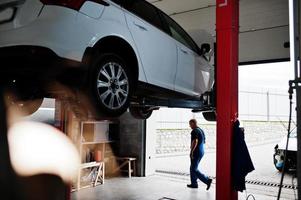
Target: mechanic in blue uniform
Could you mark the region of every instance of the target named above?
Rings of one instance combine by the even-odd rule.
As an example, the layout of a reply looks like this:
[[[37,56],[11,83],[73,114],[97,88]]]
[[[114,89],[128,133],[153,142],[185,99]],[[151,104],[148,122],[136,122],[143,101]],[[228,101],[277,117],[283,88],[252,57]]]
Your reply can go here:
[[[191,184],[188,184],[187,187],[192,188],[198,188],[197,178],[198,179],[199,179],[204,183],[207,185],[206,191],[207,189],[208,191],[210,187],[212,182],[212,179],[201,173],[198,169],[199,164],[204,154],[205,135],[202,129],[197,126],[197,120],[193,119],[189,121],[189,124],[192,130],[191,135],[191,146],[190,157],[191,161],[190,172]]]

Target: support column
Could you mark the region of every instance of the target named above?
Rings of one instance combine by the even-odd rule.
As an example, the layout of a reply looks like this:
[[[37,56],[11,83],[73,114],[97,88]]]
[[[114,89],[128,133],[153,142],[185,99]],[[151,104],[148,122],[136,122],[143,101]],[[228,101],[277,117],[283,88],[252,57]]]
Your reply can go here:
[[[297,98],[297,137],[298,143],[297,141],[298,146],[297,157],[297,171],[298,189],[298,199],[301,199],[301,86],[297,86],[296,88]]]
[[[267,121],[270,122],[270,93],[268,90],[267,95]]]
[[[217,157],[216,164],[217,162],[216,177],[216,200],[238,200],[237,192],[232,189],[231,163],[232,159],[233,124],[238,117],[238,42],[239,20],[239,0],[217,0],[216,16],[217,44]]]
[[[65,126],[66,121],[65,121],[67,117],[66,114],[66,103],[62,100],[56,99],[55,102],[55,122],[54,126],[61,131],[67,135],[66,129],[67,127]],[[71,191],[72,187],[71,185],[67,185],[65,188],[65,200],[71,200]]]
[[[297,69],[297,75],[296,79],[300,82],[297,85],[296,91],[297,95],[297,121],[297,141],[298,146],[297,161],[298,188],[298,199],[301,199],[301,63],[301,24],[300,26],[301,22],[301,0],[295,0],[298,8],[297,10],[298,14],[297,16],[299,16],[294,20],[298,20],[297,23],[297,32],[298,40],[295,41],[300,43],[296,50],[300,52],[296,52],[299,56],[299,67],[296,67]],[[298,62],[297,65],[298,66]],[[299,74],[298,72],[299,70]]]

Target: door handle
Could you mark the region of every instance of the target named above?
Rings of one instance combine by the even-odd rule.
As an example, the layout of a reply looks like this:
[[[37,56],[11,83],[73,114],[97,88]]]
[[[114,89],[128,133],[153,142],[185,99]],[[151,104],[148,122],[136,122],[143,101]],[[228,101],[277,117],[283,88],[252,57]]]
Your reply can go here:
[[[142,25],[138,24],[137,22],[133,22],[135,26],[136,26],[140,29],[144,31],[147,31],[147,28]]]

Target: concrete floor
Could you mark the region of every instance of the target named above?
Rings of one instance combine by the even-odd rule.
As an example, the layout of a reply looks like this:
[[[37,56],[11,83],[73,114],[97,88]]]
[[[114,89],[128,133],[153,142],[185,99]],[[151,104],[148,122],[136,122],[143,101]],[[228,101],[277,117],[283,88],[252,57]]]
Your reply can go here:
[[[198,189],[192,189],[186,188],[186,180],[178,180],[166,177],[158,176],[152,176],[145,178],[117,178],[106,180],[105,184],[98,186],[94,188],[83,189],[78,192],[72,193],[72,200],[165,200],[195,200],[199,199],[214,200],[215,198],[215,185],[213,184],[209,192],[205,190],[205,186],[200,183]],[[253,193],[256,199],[257,200],[271,200],[276,198],[273,196],[258,194]],[[245,193],[239,193],[239,200],[247,199]]]
[[[281,174],[274,166],[273,162],[274,146],[280,141],[266,141],[266,143],[258,144],[249,147],[249,151],[254,165],[256,170],[247,175],[247,180],[258,181],[263,181],[268,182],[279,183],[281,178]],[[184,155],[171,156],[159,157],[155,158],[155,169],[160,170],[176,172],[189,173],[190,162],[189,157],[189,152]],[[199,167],[202,172],[209,176],[216,177],[216,152],[205,152],[204,158],[202,160]],[[292,183],[293,174],[286,174],[284,181],[285,184],[291,185]],[[297,180],[294,179],[295,185]]]

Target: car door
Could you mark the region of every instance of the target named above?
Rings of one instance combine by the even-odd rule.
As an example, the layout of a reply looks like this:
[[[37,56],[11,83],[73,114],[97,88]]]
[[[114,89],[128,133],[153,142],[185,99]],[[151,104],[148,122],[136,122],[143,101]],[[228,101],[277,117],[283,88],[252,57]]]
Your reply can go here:
[[[179,42],[178,41],[177,46],[178,56],[177,71],[175,83],[175,90],[188,94],[196,95],[198,94],[194,94],[195,84],[198,73],[197,67],[195,61],[195,56],[194,52]]]
[[[143,0],[126,0],[124,5],[126,18],[127,20],[128,26],[133,37],[137,48],[139,53],[140,58],[145,71],[148,83],[167,89],[174,90],[174,84],[176,72],[177,62],[177,48],[175,43],[173,39],[165,32],[166,30],[158,13],[158,9],[149,3]]]
[[[204,89],[201,88],[203,87],[202,80],[203,78],[202,73],[200,56],[196,52],[198,51],[198,47],[190,37],[175,21],[165,14],[161,13],[166,23],[169,27],[171,36],[173,37],[176,42],[178,55],[177,62],[177,70],[175,84],[175,90],[192,96],[199,96]]]

